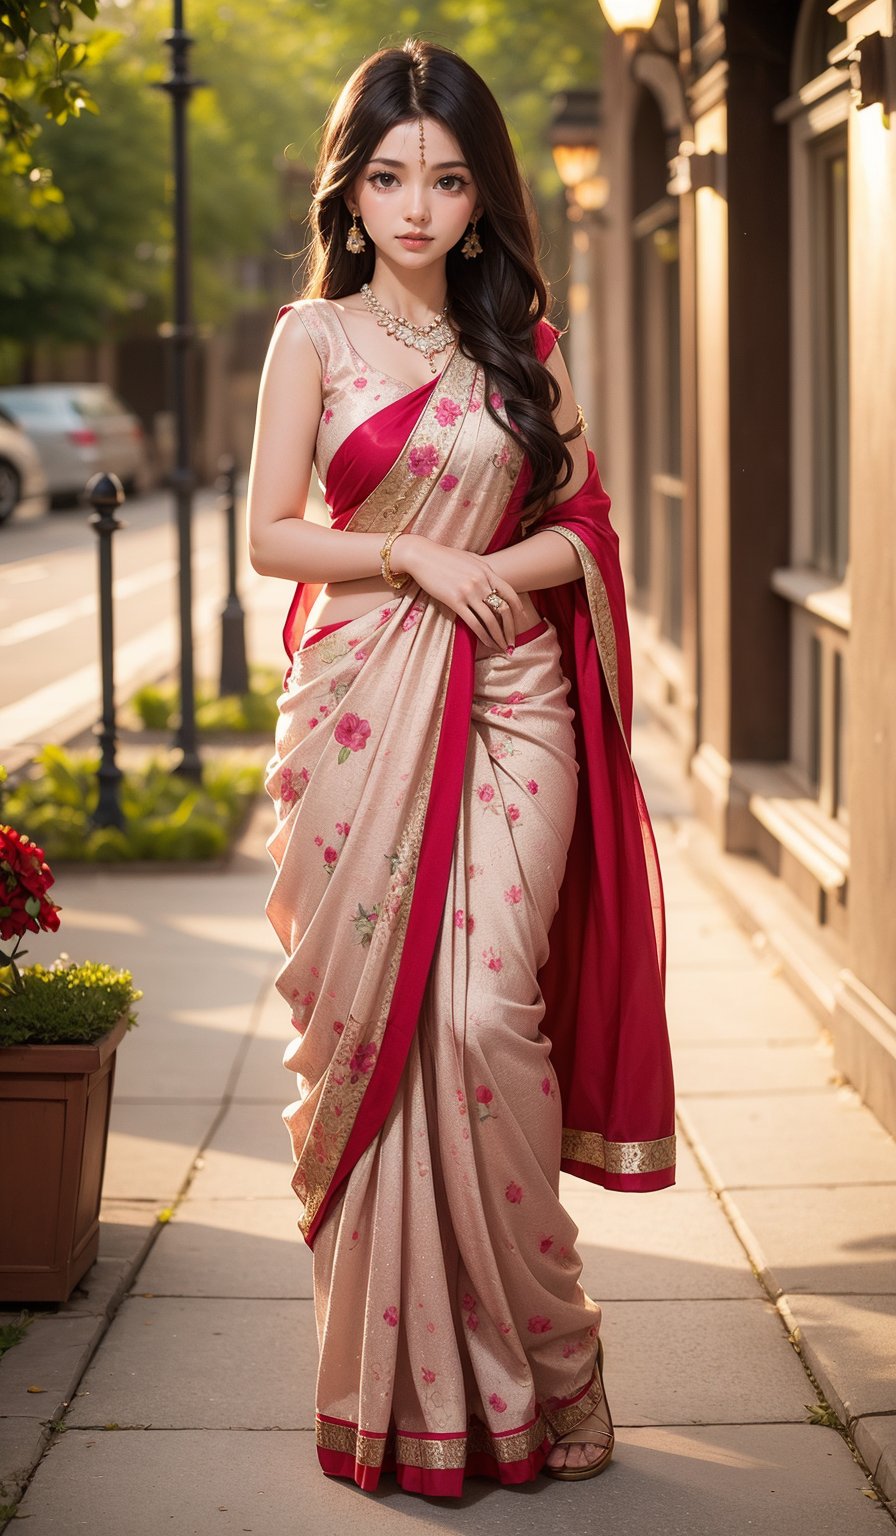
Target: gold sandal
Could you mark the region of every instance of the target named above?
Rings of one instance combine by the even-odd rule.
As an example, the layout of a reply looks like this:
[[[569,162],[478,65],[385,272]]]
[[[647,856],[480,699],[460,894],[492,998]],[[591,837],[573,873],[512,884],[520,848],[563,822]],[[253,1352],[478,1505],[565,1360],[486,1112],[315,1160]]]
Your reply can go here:
[[[559,1480],[579,1480],[597,1475],[605,1469],[611,1458],[615,1442],[615,1434],[612,1417],[606,1398],[603,1380],[603,1340],[598,1336],[597,1371],[602,1393],[597,1406],[604,1403],[609,1421],[609,1428],[599,1419],[599,1435],[609,1435],[607,1446],[602,1447],[596,1459],[581,1466],[567,1467],[553,1467],[545,1463],[542,1468],[545,1474]],[[559,1438],[557,1444],[596,1444],[594,1422],[595,1408],[573,1431]],[[591,1435],[586,1429],[591,1424]]]

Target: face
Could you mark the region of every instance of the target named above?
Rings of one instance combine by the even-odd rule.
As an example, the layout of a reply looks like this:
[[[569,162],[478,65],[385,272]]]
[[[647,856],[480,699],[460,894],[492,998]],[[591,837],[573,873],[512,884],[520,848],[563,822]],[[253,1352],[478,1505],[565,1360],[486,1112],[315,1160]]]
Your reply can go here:
[[[481,212],[476,186],[456,139],[439,123],[427,117],[422,118],[425,167],[421,167],[420,118],[396,125],[385,135],[354,184],[353,193],[346,198],[350,213],[356,211],[379,253],[398,266],[413,269],[439,261],[462,238],[472,218]],[[427,239],[413,243],[402,239],[409,234],[423,234]]]

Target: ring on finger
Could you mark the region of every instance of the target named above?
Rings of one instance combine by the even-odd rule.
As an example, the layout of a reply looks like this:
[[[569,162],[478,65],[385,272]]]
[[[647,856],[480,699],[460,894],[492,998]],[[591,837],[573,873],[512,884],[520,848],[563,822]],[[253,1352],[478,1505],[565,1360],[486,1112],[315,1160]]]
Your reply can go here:
[[[484,599],[484,601],[491,609],[497,613],[506,605],[505,601],[494,587]]]

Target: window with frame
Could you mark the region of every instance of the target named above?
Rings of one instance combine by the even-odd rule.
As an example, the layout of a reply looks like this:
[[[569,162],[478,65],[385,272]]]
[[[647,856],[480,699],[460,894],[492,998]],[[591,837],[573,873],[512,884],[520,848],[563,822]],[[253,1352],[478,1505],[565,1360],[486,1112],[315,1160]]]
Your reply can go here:
[[[844,69],[830,65],[828,55],[845,37],[845,27],[820,0],[804,0],[796,34],[791,96],[776,114],[789,124],[791,169],[792,332],[792,421],[793,429],[791,565],[773,573],[773,588],[790,603],[792,680],[790,772],[801,792],[816,803],[818,813],[845,836],[848,823],[846,768],[847,679],[850,618],[849,577],[849,440],[848,78]]]

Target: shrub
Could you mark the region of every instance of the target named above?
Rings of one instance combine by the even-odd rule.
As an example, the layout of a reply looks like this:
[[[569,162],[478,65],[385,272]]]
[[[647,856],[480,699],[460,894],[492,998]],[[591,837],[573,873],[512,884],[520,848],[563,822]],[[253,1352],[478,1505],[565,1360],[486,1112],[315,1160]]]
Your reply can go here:
[[[199,684],[196,691],[196,728],[204,734],[225,733],[272,733],[277,723],[277,700],[282,690],[282,675],[273,667],[251,667],[250,672],[250,687],[248,692],[240,695],[215,696],[208,684]],[[146,685],[134,694],[131,704],[146,729],[160,730],[172,728],[178,719],[179,691],[175,685]]]
[[[97,756],[76,756],[56,746],[47,746],[38,754],[35,771],[6,793],[3,812],[39,843],[50,861],[122,862],[129,860],[202,860],[223,855],[263,782],[263,770],[259,765],[221,761],[204,767],[201,784],[173,774],[164,763],[154,758],[139,770],[126,771],[120,788],[124,828],[95,828],[90,821],[97,802]]]
[[[144,994],[135,988],[130,971],[115,971],[107,965],[95,962],[77,963],[60,961],[50,968],[34,965],[21,969],[21,991],[12,996],[0,996],[0,1047],[28,1043],[92,1043],[108,1032],[126,1011],[129,1029],[137,1023],[133,1006]]]

